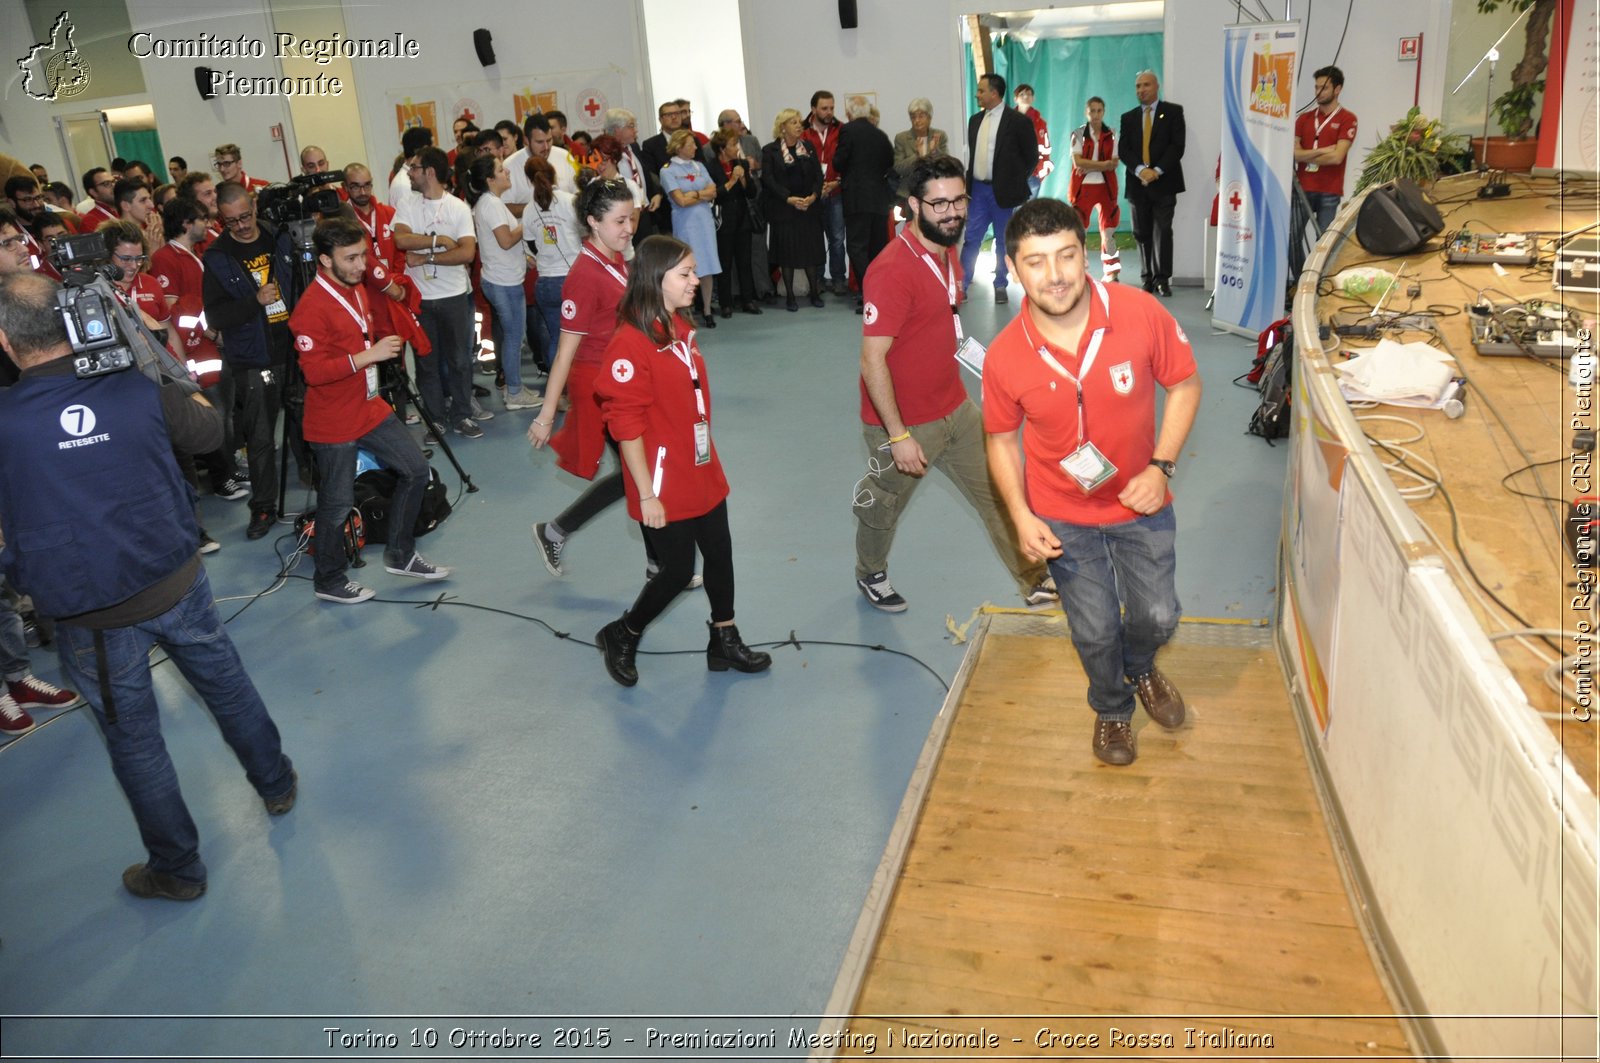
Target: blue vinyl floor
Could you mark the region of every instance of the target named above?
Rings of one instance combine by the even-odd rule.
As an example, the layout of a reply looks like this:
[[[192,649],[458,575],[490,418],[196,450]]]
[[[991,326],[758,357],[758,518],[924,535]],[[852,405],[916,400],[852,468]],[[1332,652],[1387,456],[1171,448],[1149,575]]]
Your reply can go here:
[[[524,441],[531,412],[498,410],[481,440],[451,440],[480,491],[460,498],[449,522],[419,543],[430,559],[456,567],[450,582],[425,585],[384,574],[378,549],[355,575],[380,595],[353,609],[314,600],[308,561],[229,624],[301,776],[298,807],[271,821],[194,696],[170,666],[155,668],[167,736],[210,870],[210,892],[192,905],[130,898],[118,875],[144,853],[90,716],[70,710],[0,749],[0,880],[7,903],[0,929],[0,999],[6,1055],[350,1058],[325,1046],[324,1026],[409,1033],[412,1015],[807,1015],[822,1009],[926,733],[965,652],[946,630],[984,604],[1021,605],[979,522],[945,479],[935,473],[902,520],[890,574],[912,607],[898,617],[874,612],[853,586],[853,483],[866,472],[856,407],[860,319],[833,295],[827,308],[736,317],[700,337],[712,371],[719,448],[731,482],[740,628],[749,643],[783,642],[767,675],[709,674],[703,665],[705,598],[687,593],[645,636],[643,657],[636,689],[615,686],[588,640],[634,598],[644,576],[640,535],[618,507],[569,542],[562,581],[543,571],[528,526],[561,510],[582,486]],[[1263,619],[1274,610],[1274,561],[1286,451],[1243,434],[1256,396],[1229,383],[1249,366],[1254,343],[1212,332],[1199,289],[1181,289],[1169,303],[1196,346],[1207,392],[1177,480],[1180,594],[1188,618]],[[204,497],[201,510],[223,549],[205,561],[226,618],[274,581],[274,539],[245,541],[246,505]],[[981,281],[963,315],[968,332],[987,340],[1018,306],[997,307]],[[36,650],[36,671],[58,678],[54,653]],[[104,1016],[141,1016],[198,1015],[175,1023]],[[880,645],[908,656],[809,641]]]

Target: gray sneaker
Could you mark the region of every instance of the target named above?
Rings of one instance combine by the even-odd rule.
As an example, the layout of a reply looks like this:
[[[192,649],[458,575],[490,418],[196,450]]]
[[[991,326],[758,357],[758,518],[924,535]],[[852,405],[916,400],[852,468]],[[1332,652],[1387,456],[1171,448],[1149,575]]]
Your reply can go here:
[[[481,438],[484,434],[482,429],[473,418],[463,418],[456,423],[454,429],[456,433],[467,438]]]
[[[478,401],[475,396],[470,402],[472,418],[481,421],[487,421],[493,419],[494,414],[482,406]]]
[[[520,391],[514,394],[507,394],[504,401],[507,410],[537,409],[543,405],[543,396],[529,388],[525,387]]]
[[[388,573],[426,580],[440,580],[448,578],[452,570],[446,566],[436,565],[430,562],[419,553],[414,552],[409,560],[403,565],[398,566],[386,563],[385,569]]]
[[[558,577],[565,575],[560,560],[565,539],[553,540],[546,535],[547,524],[543,522],[533,524],[533,538],[540,551],[544,565],[551,575]]]
[[[317,589],[314,593],[318,599],[339,604],[358,604],[366,601],[375,596],[375,592],[353,581],[348,581],[340,587],[329,589]]]

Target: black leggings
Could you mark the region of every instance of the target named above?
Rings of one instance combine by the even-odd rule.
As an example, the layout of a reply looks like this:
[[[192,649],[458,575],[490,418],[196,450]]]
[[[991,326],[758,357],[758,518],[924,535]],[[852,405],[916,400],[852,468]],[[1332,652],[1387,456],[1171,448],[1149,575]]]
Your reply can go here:
[[[731,621],[734,616],[734,573],[726,500],[700,517],[670,522],[660,529],[644,528],[646,546],[653,546],[661,566],[656,576],[647,583],[631,608],[623,618],[629,629],[642,634],[648,624],[654,621],[686,587],[693,575],[696,547],[703,560],[704,587],[710,601],[712,623]]]
[[[614,471],[593,481],[590,487],[550,523],[565,537],[570,536],[598,514],[625,497],[624,477],[618,444],[607,435],[607,444],[617,459],[619,467]],[[645,535],[645,548],[647,560],[652,563],[656,563],[656,554],[648,535]]]

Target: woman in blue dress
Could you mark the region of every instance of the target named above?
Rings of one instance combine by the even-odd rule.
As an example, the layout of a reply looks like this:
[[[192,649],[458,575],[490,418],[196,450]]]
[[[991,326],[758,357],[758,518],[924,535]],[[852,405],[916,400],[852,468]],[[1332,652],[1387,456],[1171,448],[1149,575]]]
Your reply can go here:
[[[673,134],[668,142],[669,164],[661,170],[661,187],[671,200],[673,232],[676,237],[689,245],[693,252],[697,275],[702,281],[698,288],[703,322],[707,328],[717,327],[711,312],[712,284],[703,283],[704,278],[720,274],[721,267],[717,251],[716,226],[713,205],[718,190],[707,169],[696,157],[699,146],[691,130],[681,129]]]

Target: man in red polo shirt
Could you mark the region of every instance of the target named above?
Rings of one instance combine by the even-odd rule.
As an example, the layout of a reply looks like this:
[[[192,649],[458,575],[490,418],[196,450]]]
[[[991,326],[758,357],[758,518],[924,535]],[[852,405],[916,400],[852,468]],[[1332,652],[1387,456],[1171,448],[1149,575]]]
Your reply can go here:
[[[343,189],[348,193],[349,201],[358,222],[370,238],[380,260],[392,275],[405,272],[405,255],[396,251],[392,226],[395,212],[392,206],[379,202],[374,195],[374,178],[368,167],[360,163],[352,163],[345,167]]]
[[[1344,82],[1342,71],[1337,66],[1327,66],[1313,72],[1317,107],[1300,115],[1296,121],[1294,157],[1297,177],[1322,230],[1330,227],[1344,193],[1346,158],[1357,133],[1357,117],[1341,106],[1339,100]]]
[[[336,216],[318,223],[312,240],[319,271],[289,318],[289,325],[306,385],[303,431],[316,456],[318,475],[314,594],[319,599],[339,604],[359,604],[375,593],[348,578],[343,526],[353,504],[358,448],[368,451],[381,465],[396,472],[398,481],[391,504],[385,568],[388,573],[424,580],[447,579],[450,569],[430,563],[415,550],[413,530],[430,475],[426,457],[379,392],[379,363],[399,358],[404,346],[397,335],[379,335],[364,282],[367,271],[367,237],[359,225]]]
[[[908,205],[912,223],[873,260],[865,275],[861,364],[861,415],[870,468],[855,502],[858,589],[872,606],[886,612],[903,612],[908,604],[889,582],[886,564],[899,519],[930,465],[940,467],[978,512],[1028,605],[1046,605],[1056,600],[1042,559],[1025,559],[1017,552],[1014,531],[997,506],[985,463],[982,420],[961,379],[955,352],[962,341],[956,307],[963,277],[953,249],[961,240],[968,200],[962,163],[949,155],[918,159],[910,174]]]
[[[80,232],[85,233],[92,231],[104,222],[118,220],[119,216],[113,195],[117,180],[116,176],[101,166],[87,170],[83,177],[83,186],[90,199],[90,206],[80,213],[81,221]]]
[[[213,162],[223,181],[237,181],[253,196],[259,189],[269,186],[270,181],[248,176],[242,167],[242,156],[239,146],[233,143],[227,143],[216,146]]]
[[[1150,293],[1094,281],[1087,274],[1082,221],[1072,207],[1056,199],[1035,199],[1016,209],[1005,231],[1009,269],[1027,294],[1022,312],[992,341],[983,370],[984,421],[991,477],[1017,529],[1020,550],[1031,560],[1048,560],[1089,685],[1087,699],[1096,716],[1091,749],[1105,763],[1125,766],[1137,756],[1131,724],[1135,696],[1158,725],[1174,729],[1185,721],[1184,701],[1175,687],[1155,666],[1155,654],[1175,633],[1181,612],[1175,589],[1175,521],[1168,485],[1198,408],[1202,387],[1190,346],[1181,327]],[[1155,403],[1157,385],[1168,392],[1158,434]]]

